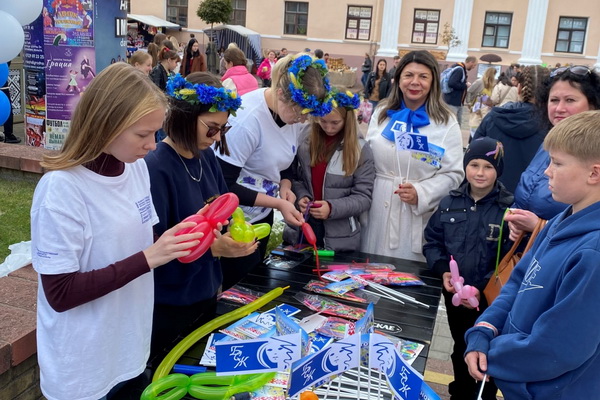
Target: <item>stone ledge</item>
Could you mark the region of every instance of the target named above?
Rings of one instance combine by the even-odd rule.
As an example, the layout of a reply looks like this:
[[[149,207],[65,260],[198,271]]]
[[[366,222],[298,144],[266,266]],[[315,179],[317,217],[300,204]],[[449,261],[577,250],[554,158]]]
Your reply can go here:
[[[44,154],[48,154],[56,152],[55,150],[50,150],[42,148],[29,146],[0,143],[0,168],[1,168],[39,174],[42,174],[46,171],[40,166],[40,162],[42,159]]]
[[[0,375],[36,354],[36,309],[37,287],[37,275],[32,266],[28,265],[0,279]]]

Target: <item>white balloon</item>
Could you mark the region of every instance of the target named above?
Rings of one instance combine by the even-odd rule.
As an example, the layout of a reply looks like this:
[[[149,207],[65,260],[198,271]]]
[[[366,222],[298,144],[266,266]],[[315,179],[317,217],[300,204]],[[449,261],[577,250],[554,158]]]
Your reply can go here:
[[[3,11],[0,11],[0,36],[4,39],[0,41],[0,63],[4,63],[10,61],[18,56],[23,47],[24,41],[24,32],[20,23],[11,15]]]
[[[2,0],[0,3],[0,10],[6,12],[14,17],[18,21],[20,25],[26,25],[36,20],[42,11],[43,0]]]

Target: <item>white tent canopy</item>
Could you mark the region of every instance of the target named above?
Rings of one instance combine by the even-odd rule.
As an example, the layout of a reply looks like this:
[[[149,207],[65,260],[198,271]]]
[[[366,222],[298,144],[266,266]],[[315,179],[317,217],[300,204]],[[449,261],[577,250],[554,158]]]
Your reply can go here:
[[[179,29],[180,25],[165,20],[152,15],[128,14],[127,13],[127,18],[133,20],[140,22],[144,24],[156,27],[163,27],[173,29]]]
[[[205,34],[217,43],[217,48],[223,47],[226,48],[231,42],[235,42],[238,46],[245,54],[247,58],[252,60],[257,65],[260,63],[263,57],[261,49],[261,37],[259,33],[240,25],[229,25],[226,24],[215,26],[211,29],[205,29]]]

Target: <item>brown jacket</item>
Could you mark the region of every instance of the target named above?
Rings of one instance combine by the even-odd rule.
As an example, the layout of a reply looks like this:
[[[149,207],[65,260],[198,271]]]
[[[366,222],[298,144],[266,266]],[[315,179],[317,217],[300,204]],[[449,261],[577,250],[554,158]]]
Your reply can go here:
[[[189,70],[188,74],[193,72],[206,71],[207,67],[204,58],[205,57],[201,54],[197,57],[193,57]],[[181,76],[186,76],[186,67],[188,63],[187,55],[185,53],[184,55],[180,69]]]

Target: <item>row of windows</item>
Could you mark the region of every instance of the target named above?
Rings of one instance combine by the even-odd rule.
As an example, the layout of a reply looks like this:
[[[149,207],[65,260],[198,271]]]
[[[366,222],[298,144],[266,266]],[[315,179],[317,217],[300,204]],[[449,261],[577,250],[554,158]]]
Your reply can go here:
[[[583,53],[584,42],[587,28],[588,18],[564,16],[559,18],[558,29],[555,47],[555,52],[578,53]],[[509,45],[513,14],[504,12],[486,12],[483,30],[482,47],[508,48]],[[440,32],[440,18],[441,10],[429,9],[414,9],[414,15],[411,42],[422,44],[437,44]],[[348,6],[346,20],[345,39],[370,41],[371,37],[371,32],[373,13],[373,8],[369,6],[354,6]],[[308,15],[308,2],[285,1],[284,34],[297,35],[307,35]],[[167,20],[187,27],[187,16],[188,0],[167,0]],[[246,0],[231,0],[233,8],[230,24],[245,26],[246,14]]]

